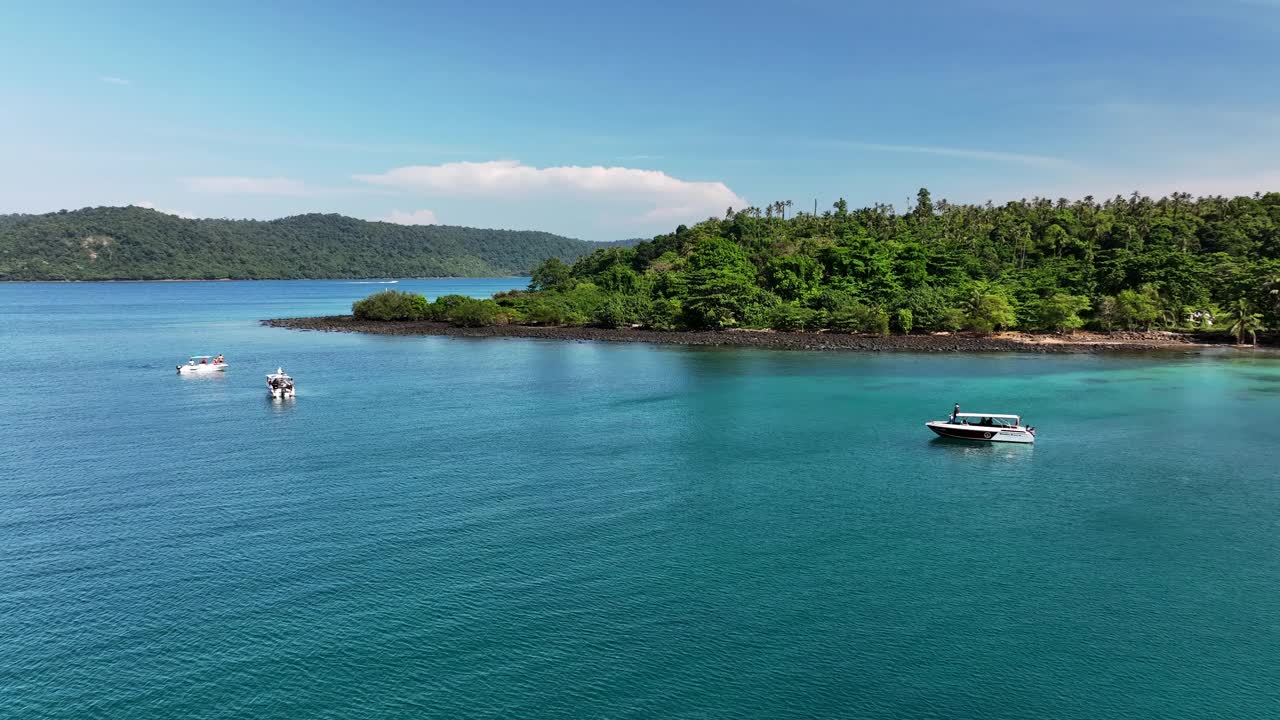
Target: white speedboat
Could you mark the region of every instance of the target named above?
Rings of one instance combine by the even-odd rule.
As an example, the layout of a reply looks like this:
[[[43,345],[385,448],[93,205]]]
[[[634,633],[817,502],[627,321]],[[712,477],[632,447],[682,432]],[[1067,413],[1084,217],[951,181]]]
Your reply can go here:
[[[1036,435],[1035,427],[1021,425],[1020,416],[1010,414],[966,413],[959,412],[958,408],[949,419],[926,422],[926,426],[939,436],[955,439],[984,442],[1034,443]]]
[[[269,394],[273,398],[292,398],[295,394],[294,382],[292,378],[283,372],[282,368],[277,368],[276,373],[266,375],[266,383]]]
[[[190,356],[186,364],[177,365],[177,372],[180,374],[196,374],[214,372],[225,371],[228,366],[221,354],[217,356]]]

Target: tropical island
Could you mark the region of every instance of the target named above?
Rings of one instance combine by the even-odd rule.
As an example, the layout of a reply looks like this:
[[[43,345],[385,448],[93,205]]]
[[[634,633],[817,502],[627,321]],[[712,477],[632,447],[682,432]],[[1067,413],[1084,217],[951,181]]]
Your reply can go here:
[[[915,207],[904,213],[883,204],[851,211],[843,199],[822,214],[798,213],[788,218],[789,201],[739,210],[627,247],[602,248],[569,263],[553,257],[536,266],[528,289],[497,294],[488,300],[446,295],[429,302],[421,295],[386,290],[354,303],[352,315],[266,321],[280,327],[407,334],[471,334],[717,344],[780,344],[759,339],[768,331],[791,336],[782,346],[872,348],[887,345],[870,338],[898,337],[886,347],[913,349],[943,344],[950,349],[1051,349],[1082,344],[1093,349],[1169,346],[1189,341],[1273,342],[1280,323],[1280,192],[1244,197],[1116,197],[1102,202],[1035,199],[998,205],[961,205],[932,201],[929,190],[920,189]],[[1063,342],[1063,334],[1083,329],[1094,333]]]
[[[584,241],[541,232],[484,229],[439,225],[412,226],[366,221],[334,214],[308,214],[273,220],[188,219],[146,208],[133,206],[89,208],[38,215],[0,215],[0,281],[37,281],[387,278],[464,276],[485,277],[523,275],[540,262],[552,256],[571,262],[607,244]]]

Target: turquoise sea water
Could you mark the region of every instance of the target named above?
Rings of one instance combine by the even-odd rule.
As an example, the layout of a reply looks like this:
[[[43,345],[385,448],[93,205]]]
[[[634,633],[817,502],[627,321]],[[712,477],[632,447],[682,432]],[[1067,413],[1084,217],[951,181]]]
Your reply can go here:
[[[508,340],[372,337],[265,329],[258,318],[342,312],[375,287],[333,282],[0,285],[0,718],[653,718],[1280,718],[1280,360],[1263,355],[1079,356],[823,354]],[[972,411],[1020,412],[1041,430],[1036,447],[961,445],[934,440],[921,423],[945,415],[955,401]],[[403,289],[488,295],[519,280],[404,281]],[[225,353],[231,368],[218,377],[177,377],[172,367],[191,353]],[[281,365],[298,379],[296,402],[268,401],[262,376]]]

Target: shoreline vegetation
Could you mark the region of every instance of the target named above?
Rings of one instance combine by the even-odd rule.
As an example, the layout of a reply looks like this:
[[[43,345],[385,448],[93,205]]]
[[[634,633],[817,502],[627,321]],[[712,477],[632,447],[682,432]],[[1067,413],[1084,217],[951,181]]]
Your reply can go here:
[[[513,338],[576,341],[611,342],[695,346],[829,351],[974,352],[1072,353],[1141,352],[1195,352],[1215,346],[1235,347],[1221,336],[1154,331],[1077,332],[1069,334],[1006,332],[986,334],[950,333],[899,335],[850,334],[827,331],[779,331],[766,329],[692,330],[661,331],[636,327],[614,328],[579,326],[490,325],[484,326],[460,326],[447,321],[427,320],[388,321],[360,319],[350,315],[261,320],[264,326],[305,331],[343,332],[401,336],[439,336],[469,338]]]
[[[802,212],[788,219],[789,202],[736,211],[627,247],[601,248],[570,265],[553,256],[534,269],[528,289],[501,292],[486,300],[451,294],[429,301],[421,295],[388,289],[353,303],[351,318],[324,318],[310,327],[401,334],[505,335],[680,343],[853,348],[1031,349],[1161,347],[1187,342],[1188,333],[1240,345],[1271,341],[1280,325],[1280,192],[1250,197],[1193,199],[1183,193],[1155,200],[1135,194],[1102,202],[1037,199],[1002,205],[964,206],[932,201],[928,189],[919,190],[916,206],[905,214],[883,205],[851,211],[842,199],[821,215]],[[277,322],[286,327],[309,327],[301,318]]]

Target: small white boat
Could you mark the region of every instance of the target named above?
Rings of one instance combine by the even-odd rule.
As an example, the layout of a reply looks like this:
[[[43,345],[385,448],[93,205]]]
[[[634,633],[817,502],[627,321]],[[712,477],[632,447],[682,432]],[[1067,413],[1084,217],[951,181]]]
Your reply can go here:
[[[983,442],[1034,443],[1037,431],[1031,426],[1022,426],[1020,416],[1008,414],[974,413],[961,413],[958,404],[950,419],[926,422],[926,426],[939,436],[955,439]]]
[[[228,366],[221,354],[217,356],[190,356],[186,364],[177,365],[177,372],[180,374],[196,374],[214,372],[225,371]]]
[[[283,372],[282,368],[277,368],[276,373],[266,375],[266,383],[269,394],[273,398],[291,398],[295,396],[294,382],[292,378]]]

